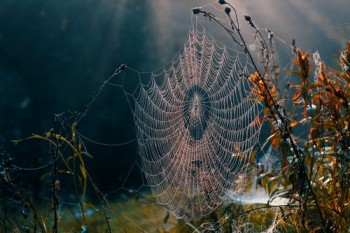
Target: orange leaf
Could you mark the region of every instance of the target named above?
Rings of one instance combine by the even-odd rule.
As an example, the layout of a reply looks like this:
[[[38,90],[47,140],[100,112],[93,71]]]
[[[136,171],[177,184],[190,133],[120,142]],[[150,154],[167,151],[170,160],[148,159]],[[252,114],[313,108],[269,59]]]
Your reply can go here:
[[[290,88],[295,89],[300,89],[301,87],[301,85],[290,85]]]
[[[319,134],[318,136],[319,132],[318,129],[314,127],[312,127],[311,129],[310,127],[309,134],[309,140],[312,140],[318,138]]]
[[[303,109],[302,115],[306,118],[307,116],[307,108],[305,106]]]
[[[290,123],[290,127],[294,127],[298,125],[300,122],[298,121],[294,122],[292,122]]]
[[[280,140],[279,134],[275,134],[274,137],[271,138],[271,143],[273,148],[277,148],[279,144]]]
[[[264,119],[264,117],[260,117],[256,119],[251,123],[252,127],[253,125],[257,125],[261,123]]]
[[[295,101],[299,99],[302,93],[303,92],[300,91],[296,92],[293,96],[292,100]]]

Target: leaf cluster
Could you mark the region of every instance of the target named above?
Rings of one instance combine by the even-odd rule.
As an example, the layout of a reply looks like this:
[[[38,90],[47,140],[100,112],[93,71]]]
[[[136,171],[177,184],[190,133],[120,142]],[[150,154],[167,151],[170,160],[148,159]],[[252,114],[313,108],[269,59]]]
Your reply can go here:
[[[340,52],[339,61],[340,70],[330,68],[324,63],[312,65],[312,61],[309,54],[298,49],[294,62],[297,68],[291,71],[296,85],[292,85],[293,94],[290,111],[285,114],[280,114],[283,118],[276,116],[276,107],[269,96],[276,97],[276,89],[273,84],[266,81],[267,85],[262,83],[269,78],[259,78],[255,72],[249,77],[249,81],[254,84],[251,91],[257,96],[257,100],[264,105],[264,119],[268,120],[271,129],[270,136],[267,140],[278,153],[282,164],[281,170],[276,174],[266,173],[262,178],[262,185],[268,192],[271,200],[280,197],[289,198],[289,204],[285,207],[281,207],[282,219],[279,224],[283,224],[294,230],[302,229],[312,232],[320,231],[327,232],[343,232],[349,230],[350,214],[350,131],[349,127],[350,121],[350,43],[347,43],[346,49]],[[296,154],[292,147],[293,143],[297,146],[299,155]],[[288,125],[286,127],[278,121]]]

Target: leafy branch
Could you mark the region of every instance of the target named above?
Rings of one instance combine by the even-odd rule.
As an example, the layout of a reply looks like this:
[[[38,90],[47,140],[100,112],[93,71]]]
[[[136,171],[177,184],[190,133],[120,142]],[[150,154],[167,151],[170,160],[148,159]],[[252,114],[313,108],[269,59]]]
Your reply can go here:
[[[201,14],[220,25],[228,33],[235,43],[242,47],[249,58],[254,69],[253,73],[248,77],[248,81],[253,84],[251,91],[256,95],[256,100],[264,105],[264,118],[255,120],[260,122],[265,118],[271,126],[271,136],[267,139],[275,150],[278,150],[281,158],[282,166],[280,173],[276,175],[266,174],[262,179],[262,184],[271,196],[271,199],[284,196],[300,203],[300,212],[291,214],[288,221],[297,228],[299,223],[306,229],[320,230],[325,232],[331,229],[345,230],[349,215],[343,211],[349,211],[349,181],[350,175],[349,162],[350,134],[349,130],[350,120],[349,100],[350,96],[350,43],[347,44],[347,49],[341,52],[339,59],[341,71],[331,70],[326,74],[326,64],[320,65],[316,64],[315,81],[310,83],[311,69],[309,53],[304,53],[293,44],[293,50],[296,55],[295,64],[299,69],[289,71],[300,79],[300,84],[289,86],[296,91],[292,98],[293,109],[302,109],[301,118],[293,119],[292,114],[288,116],[285,108],[278,103],[278,89],[272,81],[271,73],[269,69],[271,56],[266,41],[250,16],[245,14],[244,18],[256,31],[256,35],[260,38],[264,55],[264,71],[260,72],[241,32],[239,21],[235,8],[224,0],[218,0],[219,4],[228,6],[224,10],[230,21],[230,29],[211,13],[198,8],[193,9],[193,14]],[[308,126],[309,134],[303,149],[297,143],[297,137],[292,133],[292,129],[300,125]],[[325,220],[325,215],[334,217],[330,220]],[[300,214],[301,223],[298,219],[296,214]],[[315,212],[319,218],[315,220]],[[276,79],[279,72],[275,72]],[[230,16],[233,10],[234,16]],[[331,211],[333,207],[337,211]],[[329,200],[333,200],[331,205]]]

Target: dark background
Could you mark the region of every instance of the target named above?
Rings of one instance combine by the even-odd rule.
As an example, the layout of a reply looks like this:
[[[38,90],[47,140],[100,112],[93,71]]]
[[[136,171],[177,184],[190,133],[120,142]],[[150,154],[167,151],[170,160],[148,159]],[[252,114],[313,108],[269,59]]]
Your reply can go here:
[[[48,131],[54,124],[54,114],[72,111],[81,111],[104,80],[108,78],[121,63],[140,71],[152,71],[172,59],[181,48],[191,24],[191,8],[216,1],[182,0],[183,1],[150,0],[0,0],[0,138],[6,149],[16,158],[16,162],[22,166],[33,167],[43,164],[47,156],[48,149],[41,145],[28,143],[24,146],[13,146],[10,140]],[[348,4],[348,0],[328,1],[324,0],[310,1],[295,0],[291,1],[271,0],[263,1],[255,0],[235,3],[241,17],[247,12],[261,28],[270,28],[281,40],[277,41],[282,51],[281,60],[288,60],[285,56],[290,53],[289,45],[294,37],[299,47],[312,52],[318,50],[322,58],[330,64],[336,67],[336,57],[339,49],[343,48],[345,41],[350,39]],[[94,104],[86,117],[78,124],[80,132],[94,140],[112,144],[135,139],[133,119],[123,92],[114,88],[106,87]],[[138,160],[136,142],[116,147],[105,147],[87,143],[88,149],[95,158],[87,165],[97,185],[108,191],[120,186],[126,181],[125,186],[136,187],[143,183],[136,167],[130,177],[125,179],[134,162]],[[223,31],[217,30],[219,38],[228,44],[230,42]],[[222,6],[214,5],[218,8],[205,8],[212,12],[222,10]],[[211,23],[212,28],[218,26]]]

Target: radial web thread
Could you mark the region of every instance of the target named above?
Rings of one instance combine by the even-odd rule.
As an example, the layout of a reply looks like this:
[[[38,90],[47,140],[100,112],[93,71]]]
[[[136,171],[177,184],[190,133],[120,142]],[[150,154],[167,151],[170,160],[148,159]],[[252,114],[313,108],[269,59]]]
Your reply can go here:
[[[224,46],[216,41],[204,30],[191,29],[186,42],[178,57],[169,65],[158,72],[146,73],[140,73],[127,68],[122,79],[121,85],[129,99],[131,104],[137,132],[137,137],[143,172],[150,187],[158,203],[179,218],[187,220],[195,220],[208,215],[219,207],[227,197],[227,192],[232,189],[233,182],[237,176],[243,172],[248,161],[254,145],[258,142],[261,125],[253,123],[259,116],[261,110],[252,93],[247,78],[252,69],[245,54]],[[137,88],[130,89],[127,80],[132,72],[137,78]]]

